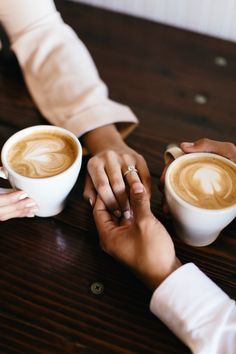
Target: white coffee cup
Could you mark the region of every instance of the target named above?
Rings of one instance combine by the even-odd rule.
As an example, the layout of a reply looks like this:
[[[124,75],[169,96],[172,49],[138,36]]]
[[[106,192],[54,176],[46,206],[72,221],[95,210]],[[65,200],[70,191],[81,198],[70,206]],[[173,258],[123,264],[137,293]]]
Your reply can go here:
[[[41,217],[47,217],[55,215],[61,212],[64,208],[66,199],[76,181],[80,171],[82,160],[82,148],[80,143],[76,136],[68,130],[58,127],[46,125],[38,125],[21,130],[10,137],[5,143],[1,153],[2,167],[0,167],[0,178],[8,179],[12,187],[17,190],[22,190],[35,201],[39,209],[35,214]],[[72,164],[65,170],[58,174],[43,178],[33,178],[24,176],[16,172],[10,165],[8,159],[8,154],[13,145],[14,145],[21,140],[32,134],[36,134],[44,131],[51,133],[60,134],[69,138],[74,142],[76,149],[76,155]]]
[[[165,177],[165,195],[170,211],[173,216],[175,229],[179,238],[187,244],[199,247],[208,245],[215,241],[222,230],[224,228],[236,217],[236,203],[230,206],[220,209],[208,209],[195,206],[187,202],[176,193],[171,183],[170,178],[172,172],[181,161],[194,158],[210,156],[222,160],[235,167],[235,164],[231,161],[221,156],[210,153],[192,153],[186,154],[179,148],[175,146],[172,146],[167,149],[164,156],[166,162],[172,161],[167,169]]]

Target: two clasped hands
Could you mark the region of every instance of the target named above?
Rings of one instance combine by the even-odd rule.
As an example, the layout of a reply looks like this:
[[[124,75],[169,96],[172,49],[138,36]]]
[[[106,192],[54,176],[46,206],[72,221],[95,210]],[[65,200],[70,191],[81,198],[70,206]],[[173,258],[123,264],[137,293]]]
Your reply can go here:
[[[174,244],[170,235],[150,209],[150,177],[146,163],[142,157],[122,142],[122,146],[118,144],[111,149],[105,146],[99,151],[92,151],[93,156],[88,162],[88,173],[85,186],[84,196],[92,206],[94,218],[99,235],[101,247],[110,255],[127,266],[153,291],[150,307],[151,311],[158,317],[195,353],[233,353],[236,347],[235,343],[236,329],[236,313],[235,302],[231,299],[192,263],[182,265],[176,254]],[[1,219],[5,220],[13,217],[26,216],[34,216],[34,211],[27,210],[35,207],[34,202],[24,195],[24,192],[19,191],[0,195],[0,211]],[[212,152],[223,156],[236,162],[236,148],[234,144],[202,139],[192,143],[182,143],[181,147],[185,153],[196,152]],[[28,208],[22,208],[22,203],[29,204]],[[186,282],[189,286],[188,291],[184,291]],[[163,184],[165,171],[164,169],[161,179]]]
[[[129,199],[131,214],[130,218],[125,217],[126,210],[123,214],[123,217],[119,218],[115,217],[115,213],[108,210],[106,205],[106,201],[102,193],[98,193],[93,211],[94,218],[99,234],[101,246],[106,252],[123,263],[131,268],[151,289],[155,289],[166,278],[181,265],[180,260],[176,257],[174,245],[171,237],[164,227],[154,215],[150,208],[150,183],[146,176],[143,184],[143,170],[139,171],[139,164],[135,164],[136,171],[126,171],[125,178],[129,187],[130,198]],[[236,163],[236,149],[235,144],[219,142],[207,139],[202,139],[192,143],[182,143],[181,147],[185,153],[196,152],[213,152],[228,158]],[[164,183],[164,171],[160,179]],[[122,193],[126,194],[124,185]],[[132,160],[131,167],[134,163]]]
[[[102,248],[112,256],[128,266],[153,290],[169,275],[182,264],[176,256],[173,241],[164,227],[153,214],[150,209],[151,181],[147,165],[143,157],[126,145],[120,137],[119,133],[115,131],[113,126],[107,126],[106,138],[102,144],[99,138],[99,129],[85,136],[84,143],[92,147],[91,152],[93,156],[88,163],[88,173],[85,184],[84,195],[93,208],[94,218],[98,231]],[[2,221],[16,217],[33,217],[37,206],[34,201],[28,198],[22,190],[0,195],[0,217]],[[207,139],[202,139],[192,143],[182,143],[181,147],[184,152],[213,152],[226,157],[236,162],[236,148],[234,144],[214,141]],[[165,168],[160,180],[164,184]],[[109,141],[109,130],[112,130],[112,141]],[[129,170],[128,166],[134,166],[134,170]],[[101,133],[104,134],[104,127]]]
[[[100,239],[100,243],[103,250],[130,268],[153,292],[150,304],[150,310],[188,346],[194,354],[208,354],[235,353],[236,347],[236,309],[235,302],[230,298],[196,266],[192,262],[182,265],[175,252],[175,248],[171,237],[161,223],[153,214],[150,208],[150,191],[147,186],[141,183],[142,175],[128,170],[124,173],[129,187],[129,198],[131,214],[129,218],[123,217],[117,219],[104,202],[102,195],[98,193],[93,209],[93,213]],[[206,139],[202,139],[192,143],[182,143],[181,148],[185,153],[198,152],[212,152],[228,158],[236,163],[236,148],[235,144],[214,141]],[[164,182],[165,168],[160,179]]]

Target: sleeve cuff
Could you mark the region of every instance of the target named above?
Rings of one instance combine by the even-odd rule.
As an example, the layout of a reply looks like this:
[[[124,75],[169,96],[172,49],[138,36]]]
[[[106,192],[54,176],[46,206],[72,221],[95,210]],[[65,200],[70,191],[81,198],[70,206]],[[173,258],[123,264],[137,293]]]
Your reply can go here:
[[[115,102],[110,100],[106,100],[100,104],[98,104],[78,113],[73,117],[69,119],[64,119],[64,123],[63,127],[73,132],[76,136],[80,137],[90,131],[108,124],[117,124],[117,127],[122,137],[124,138],[135,128],[138,123],[138,120],[129,107]]]
[[[152,297],[150,305],[150,310],[162,321],[195,353],[217,353],[216,348],[226,322],[236,303],[228,297],[221,289],[193,264],[189,263],[179,268],[166,279],[155,291]]]

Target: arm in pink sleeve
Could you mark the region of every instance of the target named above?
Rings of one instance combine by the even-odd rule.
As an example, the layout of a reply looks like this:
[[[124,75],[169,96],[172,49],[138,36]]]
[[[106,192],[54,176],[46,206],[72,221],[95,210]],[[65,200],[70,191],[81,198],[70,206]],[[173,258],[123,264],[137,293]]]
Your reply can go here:
[[[78,136],[101,126],[114,123],[123,123],[121,133],[124,137],[137,123],[137,119],[128,107],[108,99],[108,91],[106,86],[99,76],[93,61],[88,51],[72,29],[64,23],[52,0],[21,0],[17,7],[15,0],[0,0],[0,20],[3,24],[10,38],[12,48],[17,57],[30,92],[41,113],[53,124],[69,129]]]

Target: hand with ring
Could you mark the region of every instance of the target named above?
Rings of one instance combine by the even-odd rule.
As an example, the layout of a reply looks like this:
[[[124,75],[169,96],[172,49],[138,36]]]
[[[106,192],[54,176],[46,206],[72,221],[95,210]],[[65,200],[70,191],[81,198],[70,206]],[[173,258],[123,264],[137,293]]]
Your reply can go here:
[[[129,189],[126,187],[134,182],[142,182],[146,189],[149,196],[150,196],[151,184],[150,176],[147,165],[143,157],[124,143],[121,137],[116,135],[113,135],[112,143],[109,139],[110,134],[106,134],[106,138],[103,142],[99,144],[99,148],[96,149],[96,144],[99,140],[97,131],[95,145],[95,151],[92,150],[93,155],[89,161],[87,166],[88,174],[86,180],[84,192],[84,197],[94,206],[97,194],[98,194],[108,210],[117,217],[122,217],[129,219],[131,215],[129,196]]]

